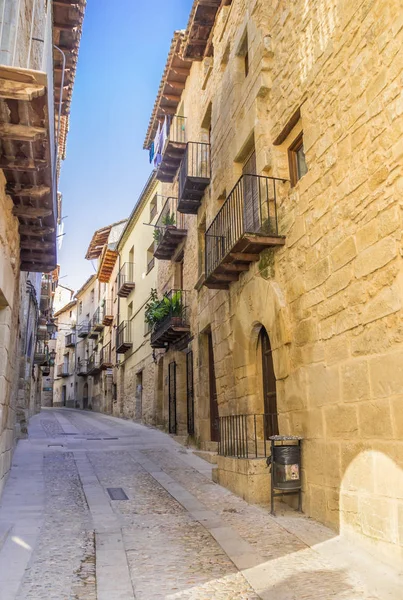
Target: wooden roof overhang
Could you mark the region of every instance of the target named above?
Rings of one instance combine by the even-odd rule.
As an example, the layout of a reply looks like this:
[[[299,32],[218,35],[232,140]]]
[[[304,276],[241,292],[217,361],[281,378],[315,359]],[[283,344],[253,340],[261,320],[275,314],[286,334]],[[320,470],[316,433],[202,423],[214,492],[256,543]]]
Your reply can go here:
[[[98,280],[102,283],[109,283],[114,268],[119,255],[117,250],[105,247],[102,255],[100,264],[98,272]]]
[[[213,49],[211,41],[211,36],[218,11],[223,6],[230,5],[233,0],[195,0],[192,7],[182,47],[182,56],[184,59],[201,61],[206,56],[211,56]]]
[[[56,121],[58,115],[60,98],[62,97],[62,108],[60,128],[59,149],[59,159],[64,159],[66,150],[66,144],[69,122],[69,116],[75,77],[78,59],[78,53],[86,4],[86,0],[53,0],[53,43],[61,49],[65,56],[66,61],[63,84],[63,90],[61,90],[61,85],[63,73],[63,63],[61,53],[55,48],[53,52],[54,68],[54,87],[55,93],[54,97]]]
[[[144,149],[148,149],[154,139],[158,127],[158,123],[162,123],[166,115],[175,115],[192,65],[192,61],[181,57],[180,53],[184,37],[184,31],[176,31],[172,40],[167,62],[161,80],[158,93],[150,120],[144,144]]]
[[[108,240],[112,226],[113,225],[108,226],[103,228],[96,231],[95,232],[89,245],[85,258],[88,260],[93,260],[100,257],[105,246],[108,242]]]
[[[6,192],[14,201],[13,214],[19,218],[21,271],[50,272],[56,268],[56,198],[54,182],[53,125],[50,121],[49,111],[53,108],[48,97],[48,79],[46,73],[15,67],[0,66],[0,167],[4,173],[6,181]]]

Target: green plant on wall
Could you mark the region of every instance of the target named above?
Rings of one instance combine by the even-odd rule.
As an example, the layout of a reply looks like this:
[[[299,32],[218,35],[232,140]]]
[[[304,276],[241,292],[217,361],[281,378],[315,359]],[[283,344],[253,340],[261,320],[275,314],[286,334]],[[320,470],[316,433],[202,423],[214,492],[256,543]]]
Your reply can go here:
[[[161,228],[155,227],[154,229],[153,236],[154,240],[156,243],[157,244],[161,241],[162,233],[160,229]]]
[[[166,316],[179,317],[183,316],[183,310],[182,295],[181,291],[176,291],[170,296],[165,295],[162,299],[158,299],[157,290],[152,289],[148,303],[145,306],[145,322],[152,327],[163,320]]]
[[[167,213],[167,214],[163,216],[162,221],[163,225],[166,226],[174,226],[176,223],[175,217],[174,213]]]

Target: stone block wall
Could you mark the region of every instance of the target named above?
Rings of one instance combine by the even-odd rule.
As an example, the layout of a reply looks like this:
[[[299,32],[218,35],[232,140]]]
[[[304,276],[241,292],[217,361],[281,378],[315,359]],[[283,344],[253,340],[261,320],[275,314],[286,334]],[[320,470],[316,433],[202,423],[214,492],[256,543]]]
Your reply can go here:
[[[257,262],[228,291],[199,290],[192,298],[192,320],[198,440],[209,440],[208,380],[203,352],[203,332],[212,332],[219,408],[221,414],[263,412],[263,402],[258,335],[263,324],[270,337],[276,377],[280,432],[303,435],[304,512],[340,531],[357,536],[392,560],[400,560],[403,554],[402,519],[403,444],[400,405],[403,380],[402,289],[403,282],[401,253],[403,169],[403,116],[401,86],[403,67],[403,23],[398,0],[346,3],[339,0],[317,0],[308,5],[302,0],[292,3],[235,0],[219,14],[214,34],[214,65],[206,80],[202,63],[194,63],[182,98],[188,118],[188,139],[200,140],[203,135],[202,120],[211,101],[212,182],[186,240],[184,264],[186,287],[193,290],[198,278],[197,228],[205,220],[209,224],[239,176],[246,154],[255,146],[258,173],[289,179],[288,148],[302,130],[308,173],[293,187],[281,183],[277,200],[280,233],[286,237],[285,248],[264,251]],[[246,31],[249,45],[249,73],[245,78],[238,50]],[[301,116],[293,125],[289,125],[298,108]],[[284,130],[281,145],[273,143]]]

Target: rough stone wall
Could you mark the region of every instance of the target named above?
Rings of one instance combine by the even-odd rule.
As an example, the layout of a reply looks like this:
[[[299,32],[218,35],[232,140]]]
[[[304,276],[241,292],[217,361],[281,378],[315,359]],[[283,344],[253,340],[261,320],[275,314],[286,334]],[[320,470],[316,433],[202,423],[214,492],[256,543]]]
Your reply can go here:
[[[10,468],[15,436],[16,408],[16,395],[18,383],[17,353],[19,324],[18,325],[19,309],[19,244],[18,221],[12,214],[13,203],[9,197],[5,195],[5,179],[1,172],[0,177],[0,495],[4,485],[6,476]]]
[[[208,380],[200,335],[210,327],[212,333],[220,414],[262,411],[263,403],[257,341],[260,328],[264,324],[271,341],[277,385],[280,432],[304,435],[303,473],[304,512],[344,532],[358,536],[393,559],[401,559],[403,516],[402,491],[403,443],[400,406],[402,383],[402,309],[401,218],[403,109],[400,81],[403,73],[401,4],[396,0],[349,3],[333,0],[299,1],[293,3],[236,0],[219,15],[214,35],[215,51],[213,71],[202,89],[204,64],[194,64],[183,95],[188,123],[188,139],[201,140],[201,125],[208,103],[212,101],[212,181],[198,215],[198,225],[207,214],[207,226],[241,173],[241,166],[254,141],[258,173],[289,178],[287,149],[302,129],[308,172],[293,189],[287,183],[278,189],[279,232],[287,237],[284,249],[268,250],[228,291],[198,291],[192,324],[199,440],[208,440]],[[195,220],[185,247],[185,273],[189,272],[189,289],[196,284],[197,253],[192,247],[196,226]],[[281,146],[272,144],[299,106],[302,116]],[[247,29],[250,65],[247,78],[237,51]]]

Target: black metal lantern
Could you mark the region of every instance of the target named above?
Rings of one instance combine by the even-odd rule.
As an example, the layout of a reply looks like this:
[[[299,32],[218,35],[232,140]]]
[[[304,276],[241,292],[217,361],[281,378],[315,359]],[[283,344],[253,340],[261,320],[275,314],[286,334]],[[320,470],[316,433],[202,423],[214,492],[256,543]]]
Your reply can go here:
[[[47,320],[46,325],[47,331],[51,338],[56,332],[57,330],[57,327],[52,319],[48,321]]]
[[[290,495],[298,495],[298,510],[302,512],[302,493],[301,470],[301,444],[302,438],[295,436],[273,436],[269,438],[271,442],[271,456],[267,459],[267,463],[271,468],[271,514],[275,515],[274,508],[274,498],[279,496]]]
[[[55,362],[56,354],[55,350],[53,350],[49,352],[49,364],[50,366],[54,366]]]

